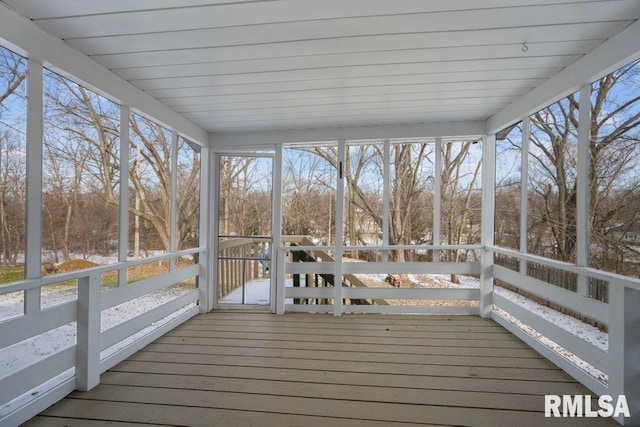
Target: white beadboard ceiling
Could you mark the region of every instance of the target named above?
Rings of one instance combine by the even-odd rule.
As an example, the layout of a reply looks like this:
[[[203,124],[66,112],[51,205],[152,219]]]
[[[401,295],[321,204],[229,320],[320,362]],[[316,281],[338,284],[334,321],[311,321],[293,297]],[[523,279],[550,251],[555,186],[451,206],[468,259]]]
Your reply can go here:
[[[485,120],[627,27],[640,17],[640,0],[575,1],[571,0],[155,0],[1,0],[5,4],[208,131],[223,132],[359,125]]]

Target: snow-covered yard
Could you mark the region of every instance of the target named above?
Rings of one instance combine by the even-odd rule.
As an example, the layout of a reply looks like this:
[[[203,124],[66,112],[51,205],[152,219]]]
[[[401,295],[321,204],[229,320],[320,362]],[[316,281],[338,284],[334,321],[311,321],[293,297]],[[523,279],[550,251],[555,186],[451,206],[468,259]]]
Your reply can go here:
[[[63,326],[0,350],[0,379],[41,360],[46,357],[72,346],[76,343],[76,326],[75,322]],[[101,331],[107,330],[125,321],[135,317],[191,291],[194,288],[176,285],[146,295],[102,311],[101,316]],[[42,291],[42,298],[43,308],[58,305],[73,300],[77,298],[77,286],[45,286]],[[32,391],[30,395],[26,395],[0,407],[0,417],[4,416],[34,397],[61,382],[73,376],[73,370],[69,370],[45,384]],[[115,345],[101,352],[101,360],[107,357],[191,308],[192,304],[155,323]],[[0,295],[0,320],[21,315],[23,308],[23,292]]]

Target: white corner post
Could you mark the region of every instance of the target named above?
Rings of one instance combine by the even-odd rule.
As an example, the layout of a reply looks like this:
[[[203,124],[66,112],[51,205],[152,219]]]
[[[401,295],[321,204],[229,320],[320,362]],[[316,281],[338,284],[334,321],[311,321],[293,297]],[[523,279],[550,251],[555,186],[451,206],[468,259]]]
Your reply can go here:
[[[35,60],[29,58],[27,70],[27,110],[26,139],[27,171],[26,182],[26,208],[25,275],[25,279],[33,279],[41,277],[42,202],[43,134],[43,65]],[[35,288],[24,291],[24,313],[28,314],[40,311],[41,303],[41,288]]]
[[[493,306],[492,300],[494,283],[493,270],[494,260],[493,258],[494,254],[491,248],[494,244],[495,195],[496,145],[496,138],[495,134],[487,135],[483,138],[482,179],[482,214],[481,225],[482,229],[481,233],[482,245],[486,248],[482,251],[481,262],[480,290],[479,313],[482,318],[489,318],[492,316]]]
[[[210,305],[212,310],[217,305],[219,292],[219,263],[218,259],[219,249],[219,215],[220,173],[220,156],[211,149],[210,150],[208,160],[210,164],[209,168],[208,187],[208,191],[207,198],[211,199],[207,206],[211,208],[209,220],[210,230],[208,242],[208,258],[211,266],[208,286],[209,292]]]
[[[576,256],[577,266],[586,268],[589,264],[589,220],[590,213],[589,204],[589,179],[591,110],[591,85],[587,84],[582,86],[580,90],[579,105],[578,141],[577,154],[577,193],[576,198],[577,202],[576,211]],[[582,275],[578,275],[577,280],[577,295],[588,296],[589,292],[589,277]]]
[[[127,261],[128,249],[129,215],[128,211],[129,195],[129,129],[130,107],[122,105],[120,108],[120,168],[119,201],[119,234],[118,261],[123,262]],[[127,284],[127,269],[120,269],[118,272],[118,286],[122,287]]]
[[[433,235],[432,244],[437,247],[441,245],[441,227],[442,185],[442,171],[443,167],[442,156],[442,138],[439,137],[435,139],[434,177],[433,182],[434,189],[433,200]],[[440,250],[434,249],[432,255],[432,262],[440,262]]]
[[[282,246],[282,178],[283,148],[283,144],[276,144],[272,173],[272,189],[273,193],[272,202],[272,228],[271,232],[272,238],[272,247],[270,248],[272,272],[271,273],[270,296],[271,308],[272,312],[278,314],[284,314],[285,298],[285,277],[284,272],[285,266],[286,252],[280,249]],[[272,270],[275,265],[275,274]]]
[[[204,249],[200,251],[198,255],[199,273],[198,277],[199,305],[199,311],[202,315],[212,310],[213,306],[213,283],[212,278],[216,276],[212,273],[213,267],[212,255],[213,242],[211,222],[215,211],[213,210],[211,201],[212,197],[210,190],[210,173],[212,160],[209,147],[201,147],[200,156],[200,190],[199,243],[199,247]]]
[[[521,162],[520,205],[520,241],[519,245],[520,253],[525,254],[528,252],[528,192],[529,170],[530,125],[530,119],[527,115],[522,122],[521,147]],[[520,259],[519,272],[525,276],[527,273],[527,263],[526,259]]]
[[[83,391],[89,391],[100,383],[100,332],[101,310],[100,300],[101,284],[101,276],[98,272],[78,279],[77,320],[76,369],[76,389]]]
[[[640,289],[631,288],[616,280],[612,280],[609,284],[609,392],[616,403],[619,397],[624,395],[629,406],[630,418],[619,417],[615,419],[621,424],[627,426],[640,426],[640,356],[640,309]]]
[[[334,316],[342,316],[342,271],[343,245],[344,235],[343,237],[344,219],[344,182],[345,152],[345,140],[338,140],[337,161],[336,205],[335,228],[335,246],[334,263],[335,267],[334,272]]]

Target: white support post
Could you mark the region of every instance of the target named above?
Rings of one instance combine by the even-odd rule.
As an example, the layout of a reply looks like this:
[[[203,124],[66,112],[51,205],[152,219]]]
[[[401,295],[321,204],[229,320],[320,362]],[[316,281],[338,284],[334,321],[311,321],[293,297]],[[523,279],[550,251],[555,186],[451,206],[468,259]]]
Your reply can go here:
[[[76,388],[81,391],[89,391],[100,383],[100,323],[101,319],[100,294],[100,274],[92,273],[92,275],[78,278],[77,321],[76,371]]]
[[[390,167],[391,156],[390,155],[390,143],[389,139],[385,139],[383,143],[383,217],[382,232],[383,246],[388,247],[389,245],[390,209],[391,174]],[[389,258],[389,250],[384,250],[382,254],[382,262],[388,262]]]
[[[27,72],[27,108],[26,141],[27,162],[26,169],[26,205],[25,278],[30,279],[39,278],[41,274],[42,198],[43,138],[43,64],[29,58]],[[24,313],[28,314],[40,311],[41,307],[41,288],[35,288],[24,291]]]
[[[530,128],[530,118],[528,116],[523,119],[522,125],[521,146],[521,170],[520,217],[520,253],[526,254],[528,251],[528,193],[529,167]],[[526,275],[527,273],[527,261],[524,259],[520,259],[520,273]]]
[[[589,207],[589,178],[590,144],[591,104],[591,85],[587,84],[582,86],[580,90],[579,109],[578,140],[577,157],[577,184],[576,229],[577,233],[576,240],[576,256],[577,266],[582,267],[587,267],[589,263],[589,216],[590,212]],[[584,296],[588,296],[589,292],[589,278],[580,274],[577,279],[577,294]]]
[[[482,183],[482,217],[481,221],[482,233],[482,245],[486,247],[493,246],[494,242],[495,194],[495,160],[496,137],[494,133],[483,138]],[[482,267],[480,281],[480,290],[479,313],[482,318],[489,318],[492,316],[493,307],[492,298],[494,282],[493,273],[494,256],[493,251],[486,249],[482,252],[481,263]]]
[[[442,199],[441,201],[442,181],[442,138],[438,137],[435,141],[434,178],[433,183],[434,187],[433,204],[434,207],[433,212],[433,245],[437,246],[441,244],[441,207]],[[440,250],[433,250],[433,262],[440,262]]]
[[[276,247],[274,254],[275,260],[271,259],[273,264],[274,260],[276,265],[275,271],[276,281],[276,296],[275,313],[282,316],[285,312],[285,266],[287,254],[285,249],[281,247]],[[270,275],[274,276],[273,270]]]
[[[211,272],[213,264],[210,260],[210,255],[212,252],[210,229],[211,231],[210,222],[215,211],[211,208],[211,193],[209,190],[209,176],[211,168],[212,159],[210,157],[210,149],[207,147],[201,147],[200,156],[200,178],[199,233],[199,247],[206,249],[198,253],[199,274],[197,283],[199,292],[199,310],[201,314],[209,312],[212,308],[213,300],[213,287],[211,278],[216,276]]]
[[[335,252],[334,257],[335,261],[334,282],[334,316],[342,316],[342,272],[343,242],[344,238],[343,233],[344,223],[343,225],[344,215],[344,185],[345,149],[345,140],[338,141],[337,160],[337,164],[336,205],[335,230]]]
[[[622,283],[613,280],[609,284],[609,386],[610,394],[616,403],[619,396],[625,396],[630,412],[631,418],[619,417],[615,419],[622,425],[635,426],[640,425],[640,357],[640,310],[640,290],[626,287]]]
[[[272,183],[272,228],[271,232],[272,238],[270,252],[272,259],[270,264],[272,269],[270,278],[271,282],[270,289],[270,303],[272,311],[283,315],[285,302],[284,289],[285,278],[284,271],[284,260],[287,254],[277,249],[282,246],[282,178],[283,148],[283,144],[277,144],[275,150],[275,154],[273,162]],[[283,259],[273,259],[273,257],[282,256]],[[276,275],[272,272],[275,263]],[[277,312],[280,307],[281,312]]]
[[[177,180],[178,154],[178,135],[177,131],[173,130],[171,136],[170,159],[170,190],[169,194],[170,200],[170,225],[169,248],[169,253],[175,253],[177,249],[177,224],[178,220],[177,215],[177,193],[178,189]],[[169,259],[169,271],[173,271],[175,268],[175,258]]]
[[[208,257],[212,266],[211,271],[209,293],[211,309],[218,303],[219,287],[220,280],[219,275],[220,273],[218,255],[219,257],[219,237],[220,231],[219,216],[220,175],[220,155],[210,149],[209,159],[210,165],[208,182],[210,191],[208,195],[211,199],[209,205],[211,208],[210,220],[211,228],[209,243],[209,253]]]
[[[120,160],[119,207],[119,236],[118,261],[123,262],[127,261],[128,251],[129,220],[128,204],[129,202],[129,133],[130,108],[127,106],[120,106]],[[127,284],[127,269],[122,269],[118,271],[118,286],[122,287]]]

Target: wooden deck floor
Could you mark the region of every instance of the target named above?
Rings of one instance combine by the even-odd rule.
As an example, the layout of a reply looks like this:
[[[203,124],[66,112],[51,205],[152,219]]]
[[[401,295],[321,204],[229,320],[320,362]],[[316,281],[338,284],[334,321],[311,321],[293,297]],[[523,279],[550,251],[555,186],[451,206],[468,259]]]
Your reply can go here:
[[[590,394],[585,388],[493,321],[469,316],[402,316],[362,315],[342,316],[293,314],[281,316],[251,312],[226,311],[197,316],[101,376],[101,385],[89,392],[75,392],[29,422],[27,426],[177,425],[220,426],[243,425],[268,426],[354,426],[427,425],[521,426],[562,425],[618,425],[609,419],[544,419],[544,394]]]

